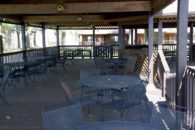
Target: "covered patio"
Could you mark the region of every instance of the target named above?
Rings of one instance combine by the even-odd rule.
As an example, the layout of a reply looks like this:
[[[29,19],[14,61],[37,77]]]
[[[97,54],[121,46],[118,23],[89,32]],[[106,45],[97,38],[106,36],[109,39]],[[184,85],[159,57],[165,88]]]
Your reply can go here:
[[[92,127],[101,126],[105,127],[115,121],[120,121],[116,129],[128,128],[132,128],[142,129],[146,128],[161,129],[194,129],[194,79],[194,59],[193,28],[195,20],[193,15],[188,15],[189,0],[178,0],[177,15],[170,18],[161,14],[163,9],[175,0],[112,0],[106,1],[87,0],[81,1],[59,0],[55,1],[51,0],[32,0],[28,1],[6,0],[0,1],[0,16],[1,20],[0,29],[0,47],[1,79],[0,94],[2,100],[0,103],[0,129],[59,129],[59,124],[64,122],[67,126],[73,123],[71,127],[62,126],[61,129],[83,129]],[[91,31],[92,38],[88,39],[92,45],[63,45],[61,42],[65,34],[62,30],[74,30]],[[118,43],[108,43],[101,45],[95,43],[100,41],[96,35],[96,30],[112,30],[118,30]],[[177,44],[168,45],[162,44],[162,29],[176,26],[177,30]],[[77,104],[80,106],[77,112],[83,112],[85,123],[74,120],[75,116],[80,116],[79,114],[75,115],[72,107],[72,116],[70,110],[59,112],[53,115],[48,116],[50,111],[69,108]],[[147,30],[145,34],[145,45],[138,45],[137,29],[143,29]],[[89,104],[84,107],[79,97],[95,96],[96,103]],[[11,32],[16,29],[17,47],[13,49],[9,49]],[[154,44],[154,29],[158,28],[158,44]],[[190,37],[189,44],[187,44],[187,28],[190,27]],[[162,108],[162,106],[171,111],[170,113],[165,114]],[[61,117],[63,113],[70,111],[65,116],[70,114],[70,117]],[[126,32],[127,28],[130,33],[128,42]],[[31,37],[33,37],[33,45],[29,44],[32,42]],[[177,113],[172,117],[171,112]],[[11,23],[15,27],[6,25]],[[182,115],[178,116],[177,112]],[[165,119],[165,127],[163,124]]]

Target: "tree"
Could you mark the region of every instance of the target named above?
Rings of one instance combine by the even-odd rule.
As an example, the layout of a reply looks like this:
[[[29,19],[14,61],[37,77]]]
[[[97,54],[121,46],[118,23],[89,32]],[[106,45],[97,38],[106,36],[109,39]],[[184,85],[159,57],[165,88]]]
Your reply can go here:
[[[12,44],[11,36],[11,32],[12,34],[15,30],[14,26],[16,25],[3,23],[2,26],[2,33],[4,34],[5,42],[3,43],[4,49],[6,49],[10,50],[12,47],[11,42]]]
[[[66,32],[62,31],[61,32],[61,44],[64,45],[65,40]]]
[[[21,48],[20,39],[20,35],[21,27],[18,25],[15,26],[15,27],[17,35],[18,47],[19,48]]]
[[[32,45],[30,43],[30,36],[34,35],[33,36],[33,45],[35,47],[37,47],[36,38],[36,34],[38,30],[37,28],[33,27],[26,27],[26,37],[27,41],[26,39],[27,44],[27,48],[30,48]]]

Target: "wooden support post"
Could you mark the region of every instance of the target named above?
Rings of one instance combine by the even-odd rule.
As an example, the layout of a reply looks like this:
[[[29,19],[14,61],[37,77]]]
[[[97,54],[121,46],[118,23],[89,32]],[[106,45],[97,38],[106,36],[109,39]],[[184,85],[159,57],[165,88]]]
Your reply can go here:
[[[46,45],[45,32],[45,27],[43,23],[42,26],[42,37],[43,51],[43,55],[46,55],[47,54],[46,49]]]
[[[59,27],[57,25],[56,32],[56,38],[58,50],[58,59],[60,56],[60,44],[59,31]]]
[[[178,15],[177,28],[177,52],[176,69],[176,105],[183,105],[184,103],[183,97],[184,97],[183,87],[185,87],[184,85],[183,78],[186,66],[187,66],[187,37],[188,13],[188,8],[189,0],[178,0],[178,6],[177,11]]]
[[[161,50],[162,52],[162,22],[160,20],[158,23],[158,50]]]
[[[137,29],[135,29],[135,44],[136,46],[138,41],[137,40]]]
[[[0,23],[0,54],[3,54],[3,46],[2,33],[2,23]]]
[[[95,36],[95,26],[93,26],[93,53],[94,59],[96,57],[96,53],[95,42],[96,41]]]
[[[26,50],[27,49],[26,45],[26,41],[25,30],[25,25],[23,22],[21,25],[22,41],[22,47],[23,55],[23,59],[26,63],[27,59]]]
[[[153,21],[154,17],[153,19],[153,15],[154,14],[150,13],[149,18],[149,22],[147,23],[149,23],[148,27],[149,25],[148,29],[149,27],[149,32],[148,45],[149,43],[148,52],[149,52],[148,57],[148,62],[149,66],[148,64],[149,69],[148,67],[149,71],[148,76],[148,80],[149,84],[153,84],[153,68],[154,64],[153,59],[153,34],[154,36],[153,31],[154,33]]]
[[[131,45],[134,45],[133,39],[134,41],[133,33],[133,29],[131,29]]]
[[[191,62],[193,60],[193,56],[192,58],[193,54],[193,32],[194,34],[193,29],[193,23],[191,23],[190,30],[190,57],[189,58]]]

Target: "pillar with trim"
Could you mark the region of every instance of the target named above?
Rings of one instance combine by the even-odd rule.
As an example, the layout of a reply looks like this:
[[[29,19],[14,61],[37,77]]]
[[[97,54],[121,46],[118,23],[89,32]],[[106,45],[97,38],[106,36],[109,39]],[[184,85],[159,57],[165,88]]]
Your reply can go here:
[[[188,8],[189,0],[178,0],[177,15],[178,15],[177,26],[177,46],[176,71],[176,105],[184,105],[184,89],[185,82],[183,81],[184,77],[184,73],[187,65],[187,36],[188,18]]]
[[[148,27],[149,31],[148,29],[149,34],[148,41],[148,71],[149,69],[148,76],[148,82],[149,84],[153,84],[153,72],[154,74],[153,70],[154,66],[153,55],[153,40],[154,42],[153,37],[154,33],[153,20],[153,18],[154,20],[153,15],[151,11],[149,15]]]

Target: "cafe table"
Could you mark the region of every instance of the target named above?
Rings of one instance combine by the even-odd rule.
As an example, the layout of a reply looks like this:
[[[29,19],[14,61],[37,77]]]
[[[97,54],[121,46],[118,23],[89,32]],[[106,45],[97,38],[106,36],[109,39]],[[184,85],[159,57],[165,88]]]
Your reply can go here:
[[[129,88],[134,86],[140,83],[141,81],[141,79],[140,78],[136,76],[122,75],[102,75],[98,76],[94,76],[80,80],[81,85],[84,86],[91,88],[100,89],[120,89]]]
[[[100,122],[88,124],[85,124],[72,129],[70,130],[164,130],[160,127],[152,124],[143,123],[141,122],[136,122],[120,121],[107,121],[105,122]]]
[[[9,67],[14,71],[23,71],[24,73],[24,78],[23,76],[25,83],[26,84],[27,84],[26,79],[27,76],[26,76],[28,73],[29,68],[38,66],[39,65],[41,64],[38,62],[30,61],[26,61],[24,62],[17,62],[9,63],[5,63],[4,66],[8,66]]]

